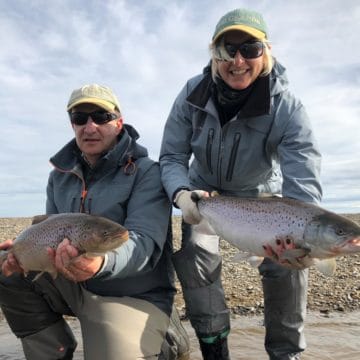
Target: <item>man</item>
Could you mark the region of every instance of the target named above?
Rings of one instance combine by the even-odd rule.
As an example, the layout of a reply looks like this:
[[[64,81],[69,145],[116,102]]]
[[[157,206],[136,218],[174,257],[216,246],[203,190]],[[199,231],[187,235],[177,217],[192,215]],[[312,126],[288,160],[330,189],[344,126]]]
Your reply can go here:
[[[210,47],[211,53],[210,63],[201,74],[189,80],[176,99],[165,126],[160,158],[162,180],[169,197],[183,213],[183,242],[181,250],[174,254],[173,260],[183,291],[189,317],[198,338],[203,357],[207,360],[230,360],[227,339],[230,330],[230,319],[221,282],[221,258],[218,252],[218,238],[213,236],[206,241],[197,235],[191,225],[199,222],[200,215],[191,197],[191,191],[196,190],[201,197],[215,190],[223,195],[246,197],[268,196],[274,194],[318,204],[322,194],[319,178],[320,166],[320,155],[304,106],[289,92],[285,68],[272,57],[266,24],[259,13],[245,9],[235,9],[222,16],[215,28]],[[303,328],[306,311],[307,271],[289,270],[266,259],[260,267],[264,293],[266,335],[265,346],[271,360],[299,359],[301,353],[305,348]]]
[[[118,100],[110,88],[91,83],[73,91],[68,102],[67,109],[75,137],[50,159],[54,167],[48,179],[46,209],[47,214],[71,212],[84,212],[104,216],[125,226],[129,231],[129,240],[119,248],[102,256],[87,257],[79,256],[77,249],[66,238],[55,251],[48,250],[60,275],[55,281],[47,274],[32,282],[37,273],[30,273],[25,279],[21,273],[21,266],[11,254],[3,265],[0,280],[0,302],[1,308],[13,332],[21,340],[26,358],[31,360],[72,359],[77,342],[62,315],[72,315],[77,317],[81,324],[85,358],[93,360],[103,359],[132,360],[137,358],[156,359],[187,359],[188,340],[173,304],[175,292],[173,274],[169,259],[172,247],[169,223],[171,207],[161,184],[158,164],[149,159],[146,149],[137,143],[138,133],[129,124],[124,124]],[[12,246],[8,240],[1,248]]]

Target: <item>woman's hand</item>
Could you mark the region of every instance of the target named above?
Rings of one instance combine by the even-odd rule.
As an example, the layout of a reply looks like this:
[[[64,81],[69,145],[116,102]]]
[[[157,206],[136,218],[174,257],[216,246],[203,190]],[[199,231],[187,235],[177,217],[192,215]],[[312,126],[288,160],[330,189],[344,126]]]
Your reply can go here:
[[[195,190],[191,191],[187,190],[180,190],[175,197],[175,204],[179,207],[182,212],[182,215],[185,222],[191,224],[198,224],[201,220],[201,216],[197,207],[197,204],[192,200],[191,196],[192,192],[197,194],[198,198],[205,197],[209,197],[209,193],[205,191],[201,190]]]

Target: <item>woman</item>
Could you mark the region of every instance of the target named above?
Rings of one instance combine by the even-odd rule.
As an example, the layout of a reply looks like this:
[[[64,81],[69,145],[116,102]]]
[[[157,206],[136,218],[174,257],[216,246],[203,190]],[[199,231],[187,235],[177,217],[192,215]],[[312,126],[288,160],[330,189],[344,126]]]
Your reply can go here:
[[[303,106],[289,91],[285,68],[272,57],[266,24],[259,13],[244,9],[236,9],[224,15],[216,26],[210,47],[211,53],[210,63],[201,74],[189,80],[176,99],[165,127],[160,157],[161,175],[164,186],[174,205],[180,208],[184,219],[182,248],[173,257],[176,270],[181,283],[189,317],[198,337],[204,359],[230,359],[226,341],[230,330],[229,312],[226,306],[221,281],[221,258],[218,252],[218,239],[209,239],[200,243],[190,224],[199,223],[200,215],[190,197],[191,191],[197,189],[201,195],[215,190],[223,195],[251,197],[278,195],[317,204],[323,196],[319,179],[320,165],[320,156],[308,118]],[[264,292],[266,337],[265,346],[270,359],[298,359],[305,346],[303,327],[306,309],[307,270],[289,270],[267,260],[260,265]]]

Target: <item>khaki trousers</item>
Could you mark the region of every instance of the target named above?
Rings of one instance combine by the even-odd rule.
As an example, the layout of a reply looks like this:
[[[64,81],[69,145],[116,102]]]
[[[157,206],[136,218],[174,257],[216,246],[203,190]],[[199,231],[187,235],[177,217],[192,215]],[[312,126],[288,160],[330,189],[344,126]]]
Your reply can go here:
[[[26,360],[48,360],[71,359],[77,343],[67,322],[63,320],[63,315],[70,315],[75,316],[79,319],[82,331],[84,354],[85,360],[115,360],[156,359],[160,358],[160,354],[165,354],[166,360],[180,358],[180,354],[188,353],[188,340],[187,335],[181,324],[175,306],[171,316],[171,323],[169,316],[154,305],[146,301],[135,298],[125,297],[105,297],[96,295],[88,291],[82,286],[67,280],[60,276],[55,280],[45,274],[33,283],[31,279],[16,275],[9,277],[0,276],[0,305],[11,329],[21,340]]]
[[[92,294],[84,290],[84,303],[81,310],[77,315],[80,322],[83,336],[84,357],[88,360],[96,360],[101,359],[112,360],[157,359],[161,351],[161,347],[167,330],[169,325],[169,317],[154,305],[146,301],[134,298],[126,297],[119,298],[103,297]]]

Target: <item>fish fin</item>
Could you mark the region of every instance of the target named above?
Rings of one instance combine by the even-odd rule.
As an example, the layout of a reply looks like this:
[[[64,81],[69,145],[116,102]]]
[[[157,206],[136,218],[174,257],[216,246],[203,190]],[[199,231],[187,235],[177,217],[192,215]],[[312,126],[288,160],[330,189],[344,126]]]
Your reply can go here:
[[[33,282],[37,281],[44,273],[44,271],[40,272],[36,275],[32,281]],[[26,275],[27,277],[27,274]]]
[[[49,272],[49,273],[54,280],[57,278],[57,272],[55,269],[53,270],[42,271],[37,274],[32,281],[33,282],[37,281],[45,272]],[[24,275],[27,276],[27,273]]]
[[[259,267],[262,262],[263,262],[264,258],[264,257],[257,256],[253,255],[254,256],[250,256],[247,260],[251,266],[256,268]]]
[[[57,278],[58,274],[57,270],[56,269],[52,269],[54,270],[48,271],[52,278],[53,279],[55,280]]]
[[[80,256],[84,258],[91,258],[100,256],[104,256],[104,253],[102,252],[85,252],[80,255]]]
[[[281,259],[282,259],[301,258],[309,254],[310,251],[308,249],[304,248],[297,248],[293,249],[285,249],[281,255]]]
[[[34,225],[39,223],[47,219],[50,215],[46,214],[42,214],[44,215],[36,215],[32,218],[32,222],[31,225]]]
[[[232,262],[237,262],[246,261],[248,259],[249,255],[248,253],[241,252],[237,252],[231,259]]]
[[[310,256],[311,250],[307,248],[297,248],[293,249],[288,249],[284,251],[278,259],[280,264],[284,265],[284,260],[286,265],[286,263],[291,264],[291,268],[298,269],[298,270],[307,268],[315,264],[315,259]]]
[[[232,257],[231,261],[235,262],[239,262],[246,261],[253,267],[258,267],[262,262],[264,258],[259,256],[249,254],[249,253],[242,252],[238,252]]]
[[[202,219],[199,224],[193,225],[193,230],[198,233],[200,234],[209,235],[216,235],[216,233],[208,222],[204,219]]]
[[[336,268],[336,260],[333,258],[329,258],[331,259],[326,259],[322,260],[318,259],[314,259],[315,261],[315,266],[319,272],[328,277],[332,276],[335,272]]]
[[[7,259],[8,251],[9,250],[1,250],[0,253],[0,266],[1,266],[3,262]],[[1,269],[0,267],[0,271],[1,273]]]

